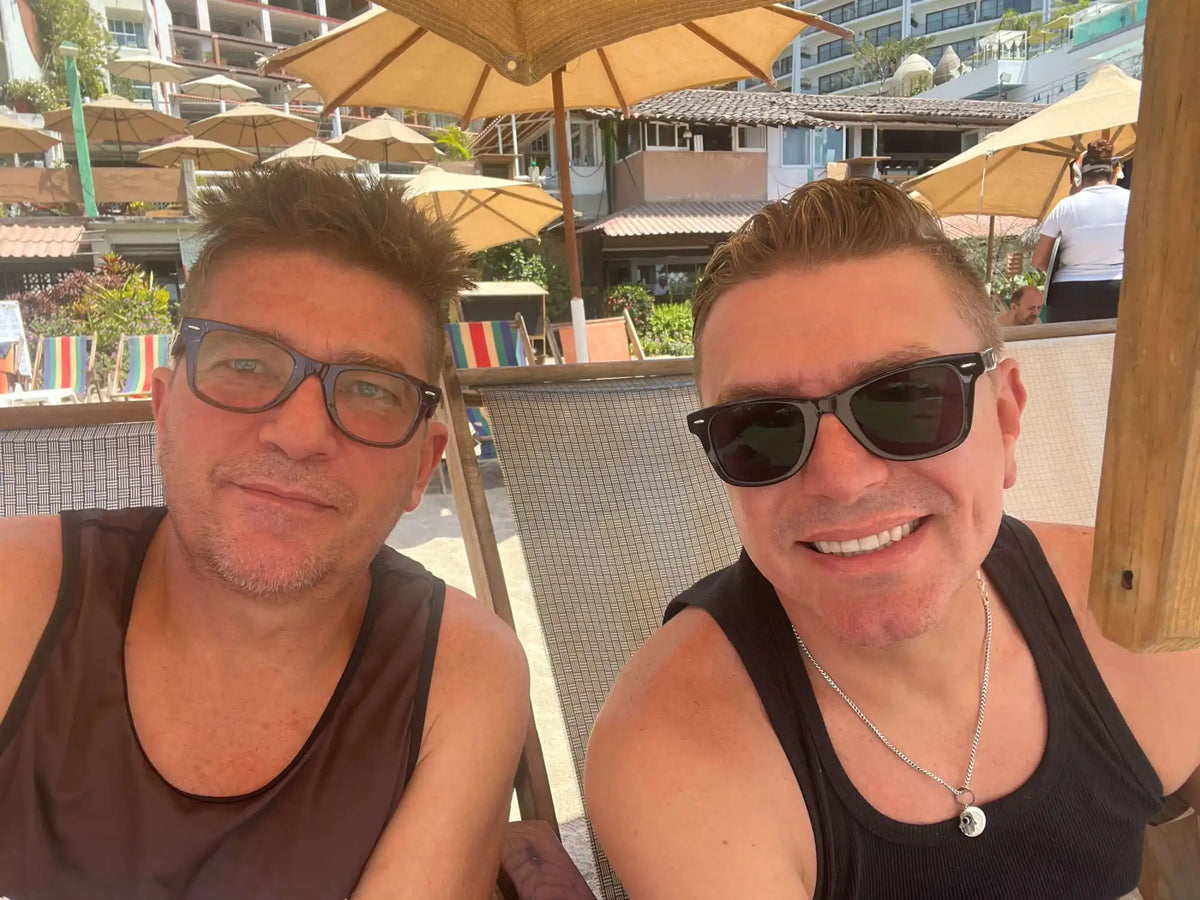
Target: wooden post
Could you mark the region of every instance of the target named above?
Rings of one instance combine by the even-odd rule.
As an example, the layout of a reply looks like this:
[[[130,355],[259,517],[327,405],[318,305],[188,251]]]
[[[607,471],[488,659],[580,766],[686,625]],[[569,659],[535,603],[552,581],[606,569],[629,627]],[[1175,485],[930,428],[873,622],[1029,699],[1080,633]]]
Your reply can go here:
[[[985,283],[990,294],[993,269],[995,226],[997,218],[993,215],[989,217],[989,227],[987,241],[987,255],[985,279]]]
[[[1148,13],[1145,35],[1145,65],[1138,124],[1138,165],[1127,223],[1124,280],[1120,304],[1089,600],[1097,620],[1108,637],[1137,650],[1174,650],[1200,644],[1200,323],[1195,302],[1200,293],[1200,270],[1196,258],[1200,219],[1200,184],[1173,171],[1178,160],[1200,158],[1200,114],[1188,91],[1200,76],[1200,0],[1156,4]],[[1148,830],[1140,889],[1145,900],[1180,900],[1196,896],[1194,882],[1186,879],[1200,853],[1195,816]]]
[[[461,387],[448,346],[442,374],[443,406],[439,414],[451,432],[446,454],[453,495],[477,598],[488,606],[511,627],[515,626],[493,525],[476,457]],[[534,720],[531,714],[523,751],[514,785],[522,818],[545,820],[557,836],[559,830],[543,754]]]
[[[1200,322],[1195,301],[1200,294],[1200,268],[1196,261],[1200,216],[1200,181],[1179,177],[1177,161],[1200,158],[1200,109],[1189,97],[1187,87],[1200,81],[1200,0],[1155,5],[1146,19],[1145,68],[1138,127],[1138,164],[1126,231],[1125,276],[1120,304],[1090,594],[1091,607],[1108,637],[1137,650],[1179,649],[1200,644]]]

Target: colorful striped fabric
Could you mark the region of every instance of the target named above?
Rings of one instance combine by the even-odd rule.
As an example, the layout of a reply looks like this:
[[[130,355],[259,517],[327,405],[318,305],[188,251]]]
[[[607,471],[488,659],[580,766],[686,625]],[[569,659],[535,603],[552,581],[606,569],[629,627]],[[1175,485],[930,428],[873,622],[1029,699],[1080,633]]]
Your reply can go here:
[[[82,394],[86,389],[88,353],[90,338],[86,336],[63,336],[43,339],[42,354],[42,389],[68,389]]]
[[[131,336],[126,338],[126,357],[128,361],[128,374],[122,394],[149,395],[151,391],[151,374],[155,368],[167,365],[169,361],[172,336],[168,334]]]
[[[449,323],[447,327],[455,365],[459,368],[484,368],[500,366],[522,366],[527,364],[524,348],[519,338],[515,323],[507,321]]]

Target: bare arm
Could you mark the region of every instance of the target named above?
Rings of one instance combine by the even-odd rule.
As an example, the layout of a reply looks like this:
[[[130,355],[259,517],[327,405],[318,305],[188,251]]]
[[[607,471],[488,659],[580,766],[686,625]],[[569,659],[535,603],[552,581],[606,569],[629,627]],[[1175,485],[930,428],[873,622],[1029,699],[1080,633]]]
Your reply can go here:
[[[474,599],[449,587],[438,646],[421,751],[416,770],[355,891],[353,900],[485,900],[495,886],[505,823],[508,819],[514,776],[525,735],[529,712],[528,667],[515,633]]]
[[[1045,272],[1049,266],[1052,253],[1056,238],[1051,236],[1041,235],[1035,248],[1032,259],[1032,265],[1039,270]]]
[[[670,641],[661,631],[640,651],[621,676],[594,727],[588,750],[585,785],[589,816],[604,849],[633,900],[727,900],[734,897],[752,897],[756,900],[807,900],[811,897],[806,870],[815,868],[811,830],[797,784],[764,714],[756,705],[748,681],[736,660],[722,659],[720,650],[698,654],[711,669],[709,675],[664,661]],[[702,613],[687,613],[666,628],[670,631],[687,616]],[[735,709],[739,706],[753,711],[749,716]]]
[[[57,597],[62,566],[61,529],[58,516],[38,517],[0,517],[0,598],[0,722],[4,718],[48,621]]]

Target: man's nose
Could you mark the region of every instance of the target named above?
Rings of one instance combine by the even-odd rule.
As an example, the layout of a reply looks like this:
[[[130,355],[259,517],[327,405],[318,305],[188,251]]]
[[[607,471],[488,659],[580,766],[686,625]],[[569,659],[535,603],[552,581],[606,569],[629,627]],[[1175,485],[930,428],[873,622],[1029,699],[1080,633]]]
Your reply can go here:
[[[810,456],[799,474],[804,490],[840,504],[851,504],[886,480],[889,472],[887,462],[871,453],[859,443],[835,415],[827,414],[820,417],[817,434]]]
[[[262,441],[277,448],[290,458],[299,459],[333,455],[340,437],[326,407],[323,386],[319,378],[311,376],[304,379],[291,396],[279,406],[262,414],[265,418],[259,435]]]

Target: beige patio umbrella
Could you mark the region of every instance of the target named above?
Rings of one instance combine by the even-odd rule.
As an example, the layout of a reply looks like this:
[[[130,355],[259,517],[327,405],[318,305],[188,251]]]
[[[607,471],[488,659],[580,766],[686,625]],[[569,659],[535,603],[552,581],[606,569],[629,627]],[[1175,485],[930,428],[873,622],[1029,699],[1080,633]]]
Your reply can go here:
[[[540,230],[563,215],[563,205],[551,195],[532,183],[449,172],[435,166],[425,166],[406,188],[406,195],[438,217],[453,223],[459,238],[471,253],[516,240],[536,237]]]
[[[261,147],[287,147],[317,134],[318,126],[311,120],[277,110],[265,105],[256,103],[245,103],[225,112],[198,121],[189,125],[187,130],[194,136],[216,141],[235,147],[253,147],[257,158],[262,159]]]
[[[321,170],[336,171],[352,169],[358,165],[358,159],[331,146],[314,137],[305,140],[264,160],[263,165],[270,166],[288,162],[301,162]]]
[[[42,154],[61,141],[59,137],[46,131],[4,116],[0,116],[0,153],[5,154],[38,153]]]
[[[256,160],[254,154],[213,141],[188,136],[172,142],[140,151],[138,155],[139,162],[160,167],[169,167],[181,165],[184,160],[191,160],[199,168],[214,170],[225,170],[245,168],[253,165]]]
[[[221,112],[225,112],[227,101],[247,101],[260,97],[259,92],[253,87],[221,74],[215,74],[181,84],[181,90],[194,97],[219,101]]]
[[[168,60],[149,54],[118,57],[107,65],[108,71],[114,76],[134,80],[152,85],[158,83],[178,83],[186,81],[192,77],[189,70]],[[151,104],[157,109],[157,102],[151,90]]]
[[[89,144],[110,141],[117,142],[119,154],[123,161],[123,147],[125,143],[146,144],[158,142],[165,138],[184,134],[186,124],[184,120],[137,104],[123,97],[105,93],[99,99],[83,105],[86,139]],[[65,137],[74,135],[71,109],[67,107],[45,114],[46,128],[60,133]]]
[[[905,190],[916,191],[940,215],[967,213],[1020,216],[1042,220],[1060,199],[1066,196],[1070,187],[1069,164],[1092,141],[1102,138],[1113,140],[1116,154],[1127,157],[1135,149],[1141,84],[1115,66],[1102,66],[1080,90],[1003,131],[988,136],[984,141],[933,169],[904,183]]]
[[[329,141],[331,145],[360,159],[382,162],[386,165],[390,162],[432,162],[439,152],[434,141],[385,113]]]
[[[295,85],[288,91],[287,98],[289,103],[314,104],[323,104],[324,100],[312,85],[305,83],[300,83]]]
[[[264,65],[267,72],[285,70],[310,82],[326,100],[326,110],[348,104],[422,109],[458,115],[465,123],[482,116],[553,110],[559,159],[568,159],[565,109],[593,107],[622,108],[665,91],[729,81],[752,75],[773,86],[772,62],[808,26],[850,37],[850,31],[781,4],[765,4],[760,0],[697,0],[686,4],[668,0],[603,0],[586,4],[547,0],[518,0],[483,4],[470,0],[385,0],[393,10],[375,9],[309,42],[272,56]],[[560,165],[560,191],[563,198],[572,313],[582,325],[582,293],[575,239],[569,165]],[[580,359],[586,359],[586,345],[581,345]],[[582,326],[575,333],[583,342]]]

